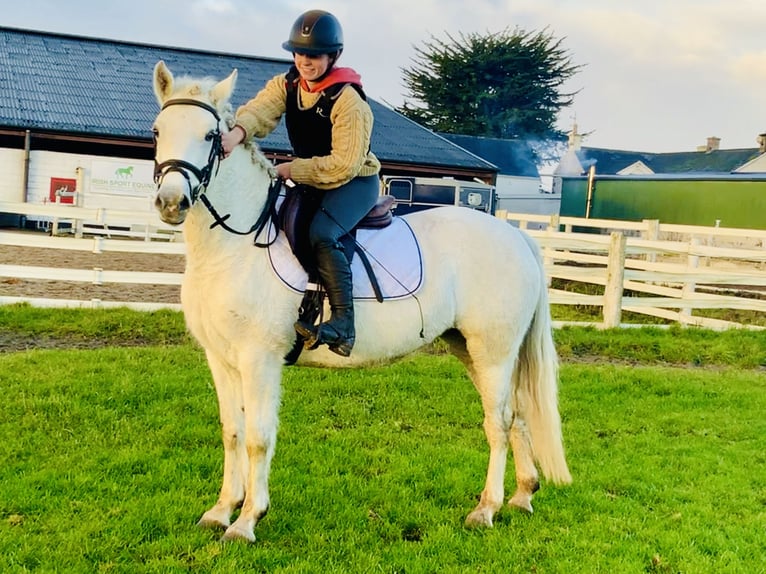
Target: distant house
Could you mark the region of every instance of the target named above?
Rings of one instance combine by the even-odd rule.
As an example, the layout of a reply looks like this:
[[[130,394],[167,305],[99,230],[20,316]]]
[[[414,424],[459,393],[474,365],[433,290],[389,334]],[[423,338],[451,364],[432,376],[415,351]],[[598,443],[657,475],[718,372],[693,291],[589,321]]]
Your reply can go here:
[[[561,193],[560,215],[567,216],[633,220],[656,219],[666,223],[694,225],[719,225],[731,227],[762,229],[766,223],[766,135],[758,136],[759,148],[721,150],[719,138],[708,138],[707,143],[693,152],[655,153],[600,149],[581,146],[582,137],[575,127],[570,134],[569,147],[554,172],[554,188]]]
[[[540,175],[532,148],[527,141],[440,133],[445,138],[498,167],[496,185],[496,209],[521,213],[548,214],[558,213],[560,195],[543,192]]]
[[[742,165],[733,170],[736,173],[766,173],[766,134],[760,134],[758,137],[759,146],[757,155]]]
[[[721,174],[751,172],[766,172],[766,136],[759,136],[760,147],[740,149],[720,149],[720,138],[709,137],[705,145],[692,152],[680,152],[658,153],[603,149],[581,146],[582,135],[577,133],[576,123],[569,135],[569,146],[554,172],[554,176],[568,176],[583,175],[593,167],[596,175],[640,176],[667,174]]]

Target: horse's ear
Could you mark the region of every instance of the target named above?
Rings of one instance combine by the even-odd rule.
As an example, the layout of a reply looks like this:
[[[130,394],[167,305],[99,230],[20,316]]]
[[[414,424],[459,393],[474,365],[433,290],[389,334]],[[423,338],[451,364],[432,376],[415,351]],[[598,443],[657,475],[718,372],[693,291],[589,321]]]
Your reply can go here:
[[[154,71],[154,92],[160,107],[165,102],[172,92],[173,84],[173,75],[161,59],[155,66]]]
[[[218,103],[228,101],[234,90],[236,83],[238,72],[235,68],[230,75],[225,79],[216,84],[211,91],[211,95],[213,102]]]

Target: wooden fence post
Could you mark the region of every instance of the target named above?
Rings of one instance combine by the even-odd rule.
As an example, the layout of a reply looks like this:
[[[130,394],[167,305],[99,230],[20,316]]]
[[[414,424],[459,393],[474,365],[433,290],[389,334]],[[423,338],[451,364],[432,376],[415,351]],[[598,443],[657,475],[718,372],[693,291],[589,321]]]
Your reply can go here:
[[[611,237],[608,256],[606,285],[605,286],[603,311],[604,323],[604,328],[611,328],[618,327],[621,322],[621,315],[624,275],[624,269],[626,245],[626,239],[622,232],[616,231],[610,234]]]
[[[546,233],[558,233],[560,228],[559,223],[559,214],[552,214],[549,221],[546,230],[545,228]],[[548,266],[555,264],[555,259],[551,254],[557,251],[554,249],[546,248],[542,250],[543,256],[543,265]],[[549,289],[552,285],[552,281],[553,277],[549,274],[546,273],[546,284]]]
[[[659,238],[659,234],[660,224],[659,220],[647,220],[643,220],[647,227],[646,229],[642,234],[644,239],[652,241],[657,241]],[[651,262],[656,262],[656,253],[652,252],[653,253],[647,253],[645,257],[646,261]]]
[[[696,288],[696,283],[692,281],[686,281],[682,287],[682,300],[690,298],[694,295]],[[692,309],[688,307],[682,307],[679,311],[679,320],[682,324],[689,323],[688,319],[692,316]],[[698,255],[693,255],[689,254],[687,265],[690,270],[695,271],[699,268],[700,258]],[[701,241],[698,236],[692,236],[690,240],[690,247],[693,248],[700,245]]]
[[[79,166],[75,169],[76,177],[76,184],[75,189],[76,193],[75,198],[76,207],[84,207],[84,178],[85,168]],[[75,238],[82,238],[84,229],[84,220],[78,218],[75,221]]]

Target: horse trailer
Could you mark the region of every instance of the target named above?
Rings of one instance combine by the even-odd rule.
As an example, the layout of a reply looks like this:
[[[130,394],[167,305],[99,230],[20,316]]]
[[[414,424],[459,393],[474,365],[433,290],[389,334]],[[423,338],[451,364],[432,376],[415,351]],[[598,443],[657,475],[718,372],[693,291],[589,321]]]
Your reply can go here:
[[[460,206],[488,213],[494,215],[496,202],[496,190],[494,186],[480,182],[458,180],[450,178],[394,176],[382,176],[382,193],[392,195],[395,199],[394,214],[400,215],[444,205],[451,205]]]

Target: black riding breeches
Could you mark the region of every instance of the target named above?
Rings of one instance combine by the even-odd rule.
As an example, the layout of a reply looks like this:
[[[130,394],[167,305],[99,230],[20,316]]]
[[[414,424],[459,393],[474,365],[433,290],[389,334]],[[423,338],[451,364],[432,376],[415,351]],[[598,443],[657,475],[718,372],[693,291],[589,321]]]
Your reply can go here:
[[[365,217],[375,204],[380,193],[380,181],[377,175],[358,177],[337,188],[325,191],[321,206],[312,219],[309,230],[309,239],[312,249],[321,243],[335,243]]]

